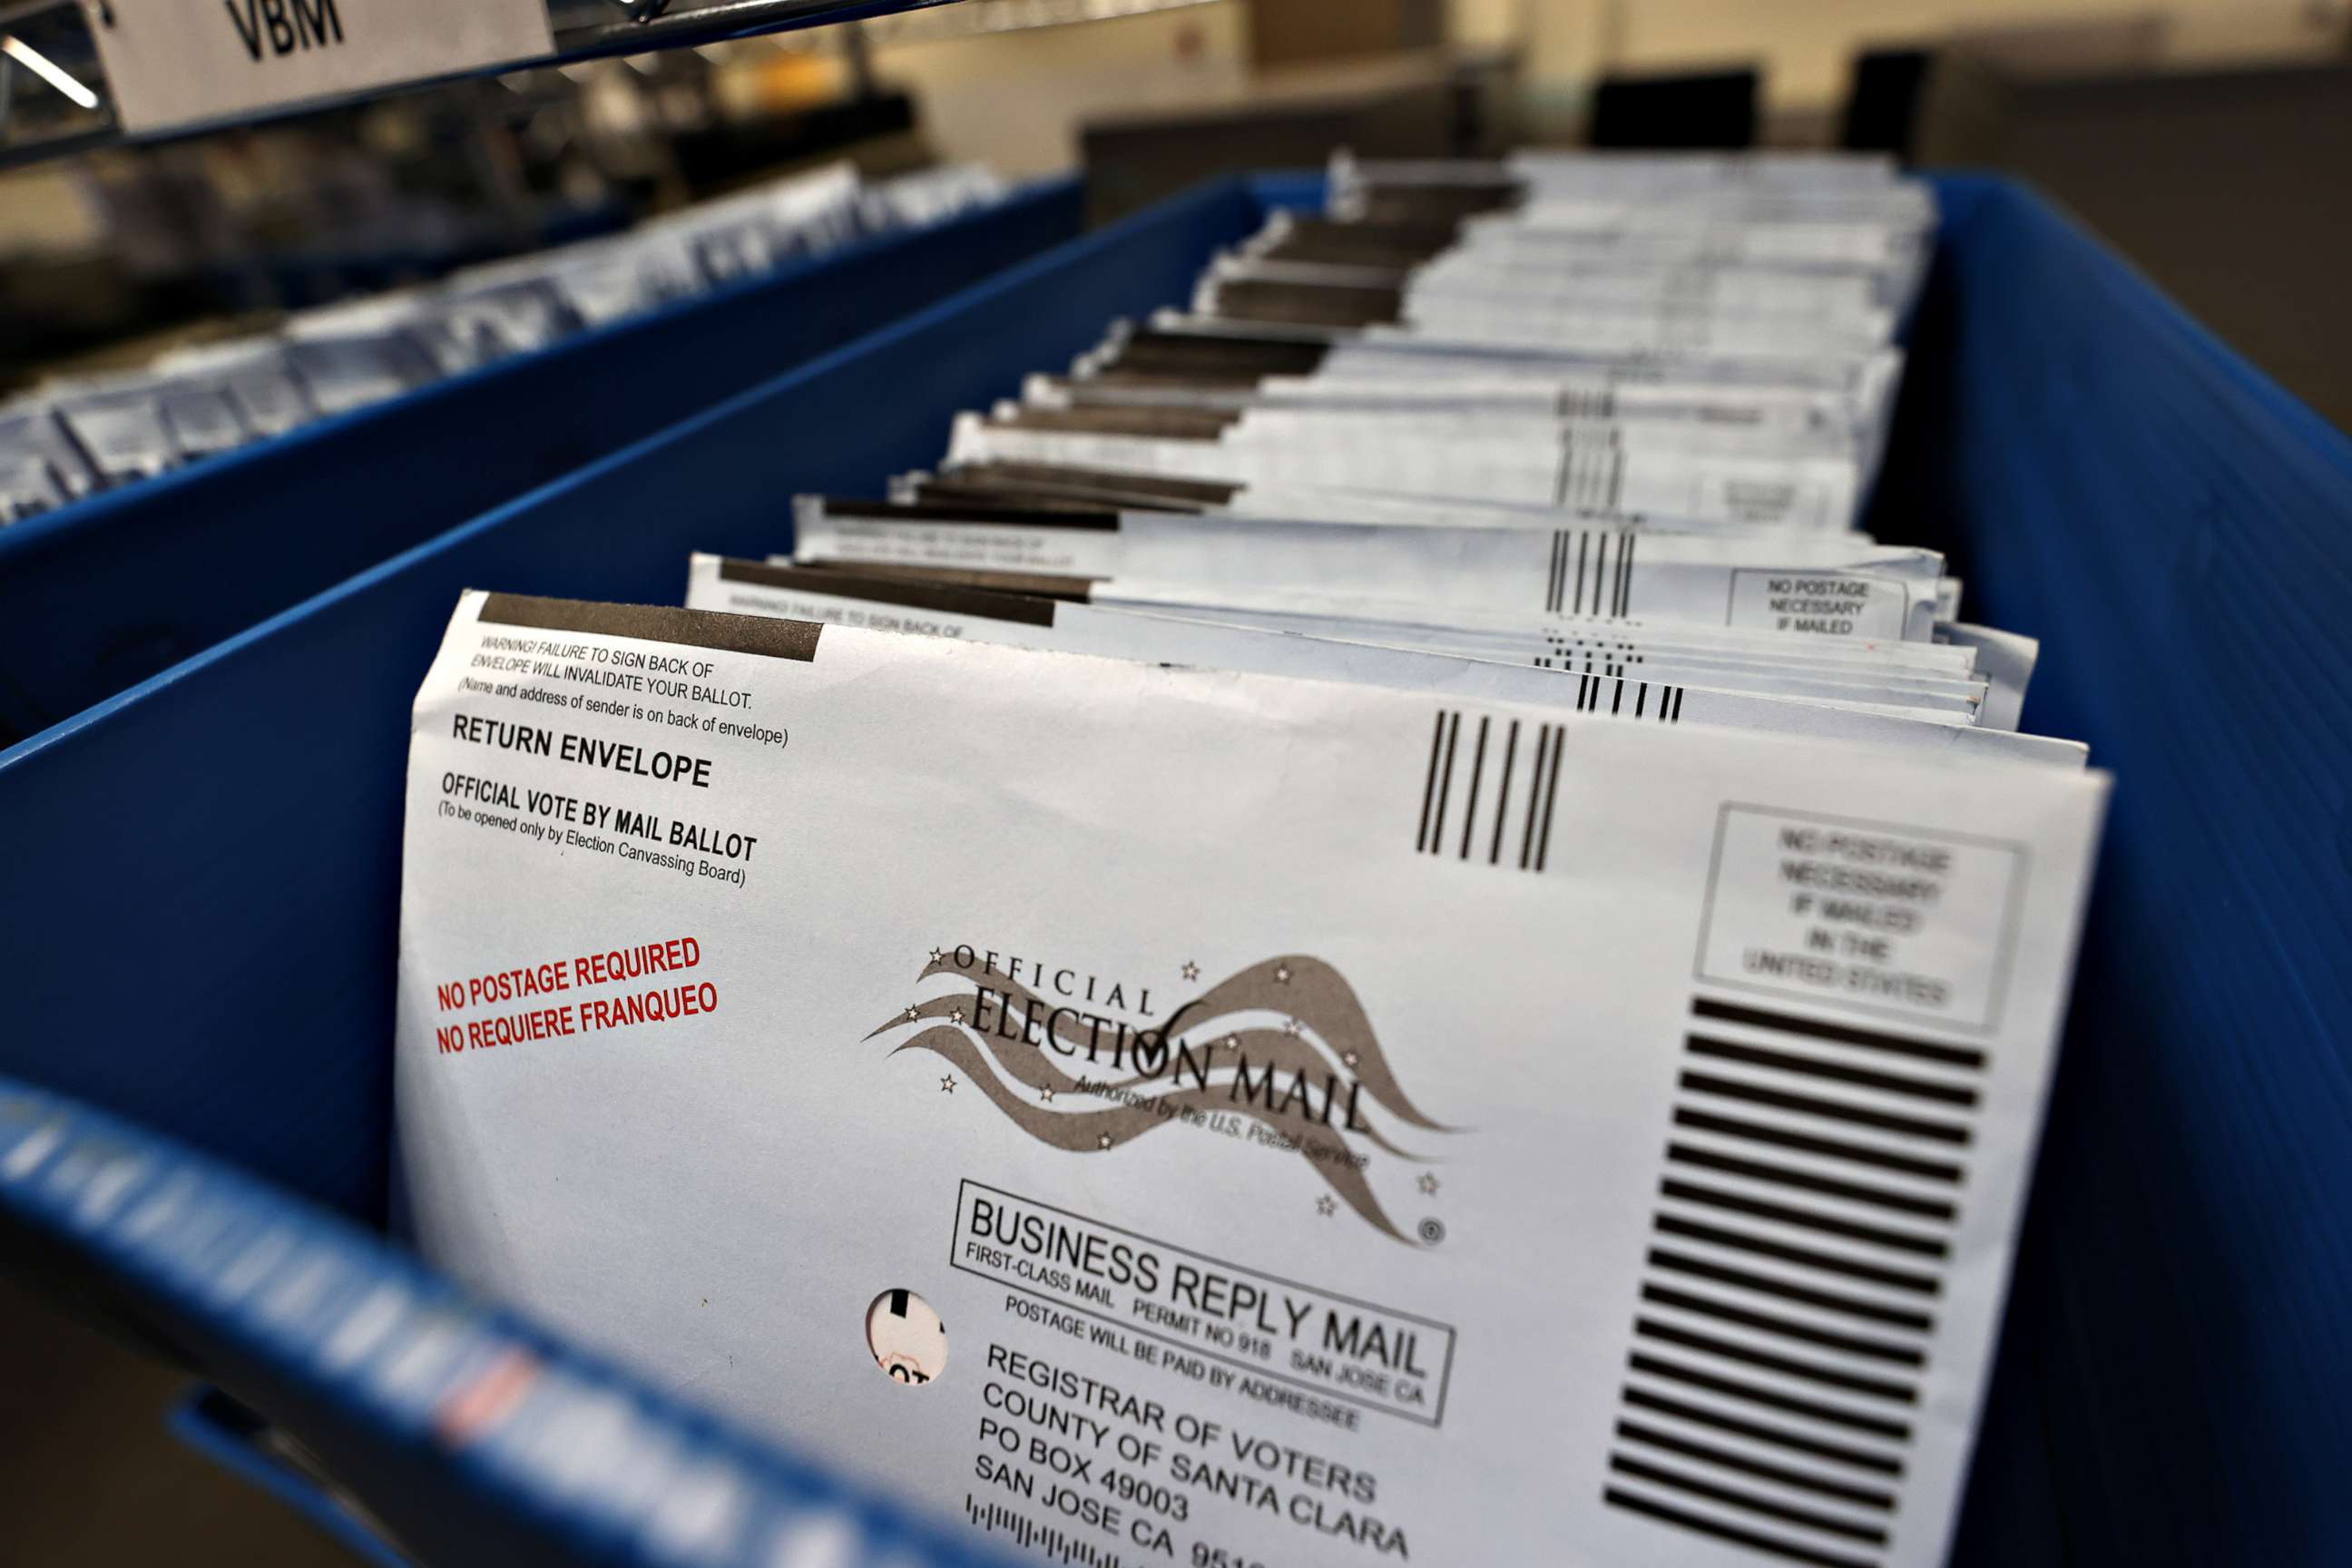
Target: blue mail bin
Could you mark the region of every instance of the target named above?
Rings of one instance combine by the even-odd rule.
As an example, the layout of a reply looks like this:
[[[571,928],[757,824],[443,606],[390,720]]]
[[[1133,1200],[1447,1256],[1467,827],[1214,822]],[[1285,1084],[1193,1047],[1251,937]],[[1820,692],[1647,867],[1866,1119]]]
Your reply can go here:
[[[1065,177],[1024,187],[999,205],[954,215],[939,224],[877,236],[557,343],[0,530],[0,742],[12,741],[57,722],[382,560],[1076,234],[1083,217],[1080,181]]]
[[[2262,377],[2047,203],[2011,182],[1943,176],[1944,244],[1914,327],[1914,357],[1872,529],[1949,551],[1979,617],[2044,639],[2029,723],[2086,740],[2119,780],[2012,1296],[1956,1552],[1965,1563],[2352,1563],[2352,1136],[2346,935],[2351,926],[2352,444]],[[1108,318],[1182,300],[1210,252],[1253,231],[1270,206],[1318,201],[1315,181],[1273,178],[1211,185],[1020,266],[415,548],[0,755],[0,812],[19,827],[0,903],[15,976],[0,1072],[85,1100],[369,1226],[383,1221],[401,808],[409,702],[461,587],[677,603],[689,548],[756,555],[788,546],[793,490],[872,491],[888,473],[935,460],[955,409],[982,405],[1094,342]]]

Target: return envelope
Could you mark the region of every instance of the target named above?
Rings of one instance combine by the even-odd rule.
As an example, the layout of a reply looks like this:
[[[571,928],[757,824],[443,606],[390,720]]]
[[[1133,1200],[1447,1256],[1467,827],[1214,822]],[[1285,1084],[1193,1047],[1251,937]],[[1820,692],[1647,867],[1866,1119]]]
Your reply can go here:
[[[1990,1363],[2106,785],[2103,775],[1606,719],[1422,692],[1194,670],[772,619],[465,595],[416,701],[406,818],[395,1078],[402,1211],[429,1259],[801,1450],[858,1471],[997,1547],[1138,1563],[1551,1563],[1626,1565],[1934,1564],[1947,1548]],[[749,692],[734,732],[570,706],[569,654],[488,679],[472,662],[490,637],[705,658],[713,689]],[[678,872],[694,850],[576,847],[450,790],[464,776],[757,838],[740,881]],[[477,999],[462,982],[657,944],[678,963],[546,996]],[[597,740],[597,750],[492,749],[467,737],[489,721],[539,724]],[[687,752],[706,767],[664,778],[590,764],[620,746]],[[470,1029],[527,1008],[530,1027]]]

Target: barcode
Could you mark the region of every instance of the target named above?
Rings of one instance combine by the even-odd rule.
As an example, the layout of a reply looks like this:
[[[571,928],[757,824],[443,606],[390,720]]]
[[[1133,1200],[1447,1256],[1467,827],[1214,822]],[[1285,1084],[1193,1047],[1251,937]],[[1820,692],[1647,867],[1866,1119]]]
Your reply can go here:
[[[1535,668],[1604,677],[1623,676],[1632,666],[1645,662],[1646,655],[1606,652],[1596,653],[1588,647],[1580,653],[1572,650],[1536,656],[1532,661]]]
[[[1562,386],[1556,393],[1555,416],[1562,421],[1578,419],[1604,422],[1612,420],[1616,416],[1616,406],[1612,389],[1582,389]]]
[[[1547,614],[1625,618],[1629,612],[1635,535],[1622,531],[1554,531],[1545,582],[1544,608]]]
[[[1081,1564],[1087,1568],[1122,1568],[1122,1555],[1066,1533],[1050,1525],[1041,1525],[1024,1515],[995,1502],[982,1503],[968,1493],[966,1499],[968,1521],[988,1533],[1004,1532],[1012,1537],[1024,1551],[1034,1551],[1047,1559],[1066,1564]]]
[[[1591,512],[1615,513],[1622,495],[1624,454],[1612,438],[1596,440],[1589,436],[1580,440],[1564,429],[1555,484],[1554,506]]]
[[[1563,726],[1441,710],[1437,714],[1427,760],[1415,851],[1502,866],[1513,855],[1518,870],[1545,870],[1565,731]],[[1578,682],[1575,711],[1667,723],[1678,722],[1685,688],[1598,675],[1562,675]]]
[[[1819,1568],[1876,1568],[1891,1540],[1980,1099],[1982,1050],[1699,997],[1694,1001],[1602,1496],[1606,1504],[1666,1525]]]

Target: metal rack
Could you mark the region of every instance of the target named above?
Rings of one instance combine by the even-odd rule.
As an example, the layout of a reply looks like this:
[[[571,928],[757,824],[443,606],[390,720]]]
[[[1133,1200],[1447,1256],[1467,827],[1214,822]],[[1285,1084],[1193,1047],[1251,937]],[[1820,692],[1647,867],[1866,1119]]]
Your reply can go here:
[[[552,50],[471,61],[461,68],[399,77],[356,90],[301,96],[216,116],[142,126],[119,100],[105,68],[100,32],[125,25],[125,16],[195,4],[197,0],[0,0],[0,168],[121,142],[146,140],[257,121],[460,77],[636,55],[678,47],[699,47],[840,23],[877,23],[868,31],[872,43],[929,40],[1058,26],[1216,4],[1219,0],[543,0]],[[309,9],[396,5],[397,0],[271,0],[284,16]]]
[[[364,89],[261,103],[210,118],[143,124],[137,106],[121,102],[109,79],[100,33],[190,2],[178,0],[0,0],[0,167],[113,142],[244,122],[456,77],[642,53],[945,5],[953,0],[543,0],[551,50],[512,58],[478,58],[454,68],[378,82]],[[293,8],[334,16],[337,0],[294,0]],[[399,0],[339,0],[345,15],[362,4],[383,9]],[[289,6],[274,2],[263,14],[291,15]],[[1112,6],[1104,14],[1123,14],[1128,6]]]
[[[1034,29],[1213,5],[1223,0],[962,0],[957,4],[880,17],[859,24],[859,29],[875,45],[919,42]]]

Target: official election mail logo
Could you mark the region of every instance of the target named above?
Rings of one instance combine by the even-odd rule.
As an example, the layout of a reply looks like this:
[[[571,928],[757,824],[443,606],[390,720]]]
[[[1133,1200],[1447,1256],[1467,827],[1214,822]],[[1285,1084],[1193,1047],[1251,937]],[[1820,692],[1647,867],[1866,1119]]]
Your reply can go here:
[[[1353,989],[1333,966],[1306,954],[1271,958],[1238,972],[1155,1021],[1150,987],[962,945],[933,949],[918,980],[948,976],[963,984],[906,1007],[866,1038],[913,1028],[890,1052],[929,1051],[961,1072],[940,1079],[939,1093],[970,1086],[1034,1139],[1077,1153],[1103,1153],[1164,1126],[1181,1126],[1297,1153],[1329,1189],[1317,1199],[1317,1213],[1332,1216],[1341,1204],[1388,1237],[1434,1245],[1444,1233],[1435,1217],[1419,1219],[1411,1237],[1384,1207],[1367,1175],[1375,1151],[1417,1162],[1379,1121],[1429,1134],[1453,1131],[1423,1112],[1405,1093]],[[1438,1193],[1438,1179],[1424,1173],[1414,1185],[1425,1198]],[[1184,964],[1184,980],[1198,980],[1197,966]]]

